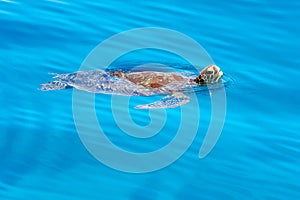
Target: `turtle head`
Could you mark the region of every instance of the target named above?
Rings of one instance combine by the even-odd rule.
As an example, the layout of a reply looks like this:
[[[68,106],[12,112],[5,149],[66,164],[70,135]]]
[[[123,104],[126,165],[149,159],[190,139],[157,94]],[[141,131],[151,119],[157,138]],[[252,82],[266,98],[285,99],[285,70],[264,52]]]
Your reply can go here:
[[[193,80],[199,85],[209,85],[217,83],[220,81],[223,75],[223,73],[218,66],[214,65],[210,65],[206,67],[200,72],[200,74]]]

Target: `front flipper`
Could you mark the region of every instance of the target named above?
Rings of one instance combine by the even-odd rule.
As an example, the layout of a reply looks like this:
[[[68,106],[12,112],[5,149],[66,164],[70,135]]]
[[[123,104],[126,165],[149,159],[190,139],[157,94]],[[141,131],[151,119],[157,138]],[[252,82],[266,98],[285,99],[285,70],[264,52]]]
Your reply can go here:
[[[55,90],[60,90],[65,89],[70,87],[65,83],[60,81],[53,81],[51,82],[47,82],[49,83],[42,84],[40,90],[44,91]]]
[[[174,93],[171,95],[169,95],[155,102],[149,104],[139,105],[134,108],[138,109],[156,109],[169,108],[173,108],[186,104],[190,101],[190,98],[182,93]]]

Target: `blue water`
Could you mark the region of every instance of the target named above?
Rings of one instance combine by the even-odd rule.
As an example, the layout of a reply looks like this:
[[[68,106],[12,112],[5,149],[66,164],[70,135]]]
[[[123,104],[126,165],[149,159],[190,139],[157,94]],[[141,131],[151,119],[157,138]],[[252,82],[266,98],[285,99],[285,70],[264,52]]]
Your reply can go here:
[[[0,5],[0,78],[0,199],[177,199],[300,199],[300,131],[299,118],[300,42],[300,1],[267,0],[227,1],[130,1],[65,1],[1,0]],[[56,91],[47,93],[37,90],[40,84],[52,79],[47,72],[65,73],[77,71],[83,61],[92,49],[102,41],[115,34],[134,28],[142,27],[162,27],[182,32],[201,44],[223,71],[233,79],[231,86],[226,88],[227,108],[225,124],[221,135],[214,149],[203,159],[198,159],[198,152],[203,140],[210,118],[210,103],[208,94],[200,94],[201,120],[196,138],[188,150],[175,162],[169,166],[155,172],[136,174],[121,172],[110,168],[99,162],[86,150],[77,133],[72,114],[72,90]],[[96,108],[99,115],[104,116],[102,123],[112,131],[110,136],[115,143],[131,151],[152,151],[163,146],[175,136],[178,120],[178,109],[167,110],[168,116],[164,133],[159,134],[161,140],[155,137],[144,147],[139,139],[122,136],[110,120],[109,95],[97,95],[96,100],[101,103]],[[141,112],[130,108],[131,116],[136,123],[144,125],[149,123],[148,111]],[[131,62],[140,61],[142,57],[135,56]],[[162,63],[172,63],[172,60],[162,60]],[[130,102],[130,106],[136,106],[135,102]]]

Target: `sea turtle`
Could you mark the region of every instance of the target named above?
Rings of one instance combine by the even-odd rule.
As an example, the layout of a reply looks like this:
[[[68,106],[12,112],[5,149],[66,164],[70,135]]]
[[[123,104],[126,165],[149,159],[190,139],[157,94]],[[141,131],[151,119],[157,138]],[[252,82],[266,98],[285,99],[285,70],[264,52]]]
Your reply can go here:
[[[95,93],[113,94],[131,96],[143,96],[162,95],[166,95],[165,97],[153,103],[135,106],[135,108],[140,109],[170,108],[174,108],[185,104],[189,102],[190,98],[183,93],[188,88],[199,86],[203,86],[212,85],[220,82],[223,75],[223,73],[217,65],[210,65],[205,67],[198,76],[185,73],[176,73],[152,71],[126,72],[121,70],[113,71],[95,70],[74,72],[76,73],[60,74],[54,76],[57,80],[43,84],[40,89],[44,91],[55,90],[59,90],[73,87],[77,89]]]

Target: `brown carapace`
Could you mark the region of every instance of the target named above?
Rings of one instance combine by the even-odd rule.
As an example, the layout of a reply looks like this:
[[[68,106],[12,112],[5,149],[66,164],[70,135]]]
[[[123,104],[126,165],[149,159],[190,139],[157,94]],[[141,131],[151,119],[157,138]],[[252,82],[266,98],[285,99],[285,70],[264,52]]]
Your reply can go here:
[[[131,96],[142,96],[163,95],[167,95],[159,100],[152,103],[135,106],[138,109],[149,109],[174,108],[190,102],[190,97],[184,94],[190,88],[200,85],[211,85],[220,82],[223,75],[223,72],[215,65],[209,65],[201,71],[197,77],[194,75],[184,73],[148,71],[131,72],[133,71],[126,72],[119,70],[113,72],[109,72],[102,70],[81,71],[67,74],[59,74],[53,77],[56,80],[43,84],[40,89],[44,91],[55,90],[60,90],[74,87],[77,89],[95,93],[111,94]]]

